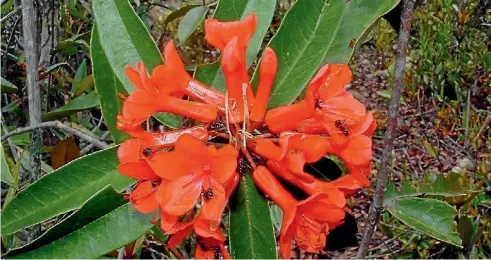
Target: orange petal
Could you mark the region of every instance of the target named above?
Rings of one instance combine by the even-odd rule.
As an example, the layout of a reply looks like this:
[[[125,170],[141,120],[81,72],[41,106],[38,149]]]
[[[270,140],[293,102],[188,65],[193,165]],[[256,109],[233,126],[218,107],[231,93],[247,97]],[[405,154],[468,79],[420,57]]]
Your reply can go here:
[[[123,163],[118,166],[118,171],[122,174],[128,177],[140,180],[155,180],[159,178],[145,160],[141,159],[140,160],[133,162]]]
[[[368,136],[360,135],[349,139],[345,149],[341,151],[339,155],[343,161],[344,161],[348,164],[355,165],[363,165],[369,163],[371,159],[372,153],[372,141]]]
[[[159,205],[157,201],[156,202],[155,192],[157,188],[152,183],[152,181],[145,181],[138,184],[135,189],[131,192],[130,196],[130,200],[137,211],[144,214],[152,212],[157,209]]]
[[[308,91],[313,91],[315,96],[323,100],[326,100],[339,95],[345,91],[344,87],[351,82],[352,74],[348,66],[344,64],[330,64],[323,66],[319,71],[314,77],[309,85]]]
[[[225,104],[225,95],[218,91],[212,89],[200,82],[194,79],[192,79],[186,87],[184,93],[189,96],[202,102],[216,106],[219,109],[223,111]]]
[[[297,140],[292,143],[292,148],[303,152],[306,162],[310,163],[315,162],[321,159],[327,152],[331,143],[324,137],[317,135],[302,135],[302,138]]]
[[[313,116],[314,108],[306,101],[304,100],[298,103],[273,109],[267,112],[265,119],[266,124],[270,130],[276,132],[280,132],[290,130],[294,130],[299,122],[309,118]]]
[[[366,186],[351,174],[347,174],[338,178],[331,182],[331,184],[335,186],[345,194],[346,196],[351,195],[357,191],[361,188]]]
[[[243,21],[221,22],[215,19],[207,19],[205,22],[205,38],[209,44],[221,50],[223,50],[227,44],[227,43],[231,41],[233,37],[238,37],[240,45],[245,48],[247,46],[255,31],[257,22],[257,18],[255,14],[251,13]]]
[[[314,118],[310,118],[305,120],[301,121],[296,124],[295,129],[302,133],[311,134],[326,134],[328,133],[324,126],[318,119]]]
[[[137,161],[143,158],[141,153],[143,146],[143,144],[140,139],[136,138],[135,138],[123,142],[118,149],[117,153],[119,162],[122,164]]]
[[[253,121],[258,122],[262,122],[266,113],[266,109],[270,96],[271,89],[275,78],[278,64],[277,58],[275,52],[269,47],[267,47],[264,52],[259,69],[259,81],[256,95],[253,108],[252,108],[250,118]]]
[[[180,244],[187,236],[192,230],[192,226],[188,226],[188,227],[184,229],[179,231],[172,235],[167,244],[168,247],[172,248],[180,245]]]
[[[133,85],[138,89],[143,89],[143,87],[138,70],[135,69],[129,65],[127,65],[125,69],[125,73],[128,78]]]
[[[206,140],[208,137],[208,132],[205,128],[201,126],[166,132],[158,133],[152,133],[147,136],[141,138],[144,139],[146,145],[150,147],[158,146],[159,148],[163,148],[168,147],[174,145],[181,136],[185,134],[188,134],[197,138],[200,140]]]
[[[208,181],[205,181],[203,187],[202,203],[203,209],[202,213],[204,218],[217,223],[210,223],[210,225],[216,225],[216,228],[219,228],[219,226],[225,205],[226,196],[225,191],[222,185],[213,178],[208,178]],[[210,191],[212,196],[208,198],[206,194]]]
[[[184,100],[169,96],[167,96],[161,102],[159,109],[159,111],[164,112],[168,112],[180,115],[196,120],[206,123],[210,123],[216,120],[218,113],[218,108],[212,105],[200,103]]]
[[[281,236],[279,240],[279,244],[280,250],[279,249],[280,255],[280,257],[283,259],[291,259],[292,243],[292,241],[293,235],[283,235],[285,236]],[[283,228],[283,223],[282,226]]]
[[[192,175],[187,175],[169,183],[162,199],[162,210],[172,215],[177,216],[182,215],[190,210],[195,207],[202,190],[203,180]]]
[[[296,203],[296,201],[293,197],[279,182],[274,176],[266,167],[262,166],[258,166],[253,173],[253,178],[257,186],[277,204],[284,210],[288,209],[291,205]]]
[[[165,180],[175,180],[181,177],[192,173],[188,163],[189,161],[188,157],[184,154],[177,151],[172,151],[168,152],[160,152],[153,155],[148,161],[148,163],[155,173],[159,176]]]
[[[303,171],[305,164],[305,158],[302,152],[291,150],[291,151],[287,153],[285,160],[283,160],[283,166],[284,166],[296,177],[308,183],[312,183],[315,179],[313,176]]]
[[[159,88],[163,93],[170,94],[176,91],[183,92],[191,80],[191,76],[187,73],[172,40],[167,43],[164,52],[164,57],[166,61],[165,65],[160,65],[156,66],[152,72],[152,80]]]
[[[212,171],[212,175],[218,182],[222,183],[224,183],[227,181],[231,178],[232,178],[237,168],[237,156],[222,156],[214,158],[209,162]]]
[[[209,220],[202,218],[201,215],[195,220],[194,224],[194,228],[197,235],[201,237],[208,238],[212,238],[219,241],[225,241],[225,237],[222,233],[220,228],[214,229],[210,229]]]
[[[254,148],[253,148],[255,152],[269,160],[277,161],[281,161],[283,158],[285,154],[282,148],[274,144],[271,140],[265,139],[256,139],[253,144],[255,144]]]

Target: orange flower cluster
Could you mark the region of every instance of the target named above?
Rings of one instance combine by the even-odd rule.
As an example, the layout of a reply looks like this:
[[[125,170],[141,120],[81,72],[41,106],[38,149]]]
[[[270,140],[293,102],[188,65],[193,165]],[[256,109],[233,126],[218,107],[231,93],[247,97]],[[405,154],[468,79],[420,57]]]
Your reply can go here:
[[[345,215],[346,197],[367,184],[371,157],[371,136],[376,128],[373,116],[344,88],[351,80],[351,72],[346,65],[327,65],[321,68],[308,85],[304,99],[291,105],[280,107],[267,111],[267,105],[278,67],[276,53],[267,47],[259,65],[259,81],[254,92],[248,73],[246,55],[247,46],[255,32],[257,17],[252,13],[242,21],[223,22],[208,18],[205,23],[205,35],[207,42],[221,51],[221,65],[225,78],[227,90],[225,94],[211,88],[193,78],[187,73],[172,41],[167,44],[164,52],[165,64],[156,67],[149,76],[143,63],[137,63],[137,68],[127,67],[126,74],[136,89],[125,99],[122,111],[118,118],[118,128],[134,137],[121,145],[118,151],[120,174],[139,180],[128,198],[140,213],[159,212],[160,224],[165,233],[172,235],[167,246],[175,247],[192,232],[197,236],[196,258],[231,258],[224,245],[226,238],[222,232],[221,219],[229,199],[239,183],[243,165],[237,161],[245,161],[253,171],[253,178],[258,187],[283,210],[283,221],[279,240],[281,257],[289,258],[293,240],[298,247],[309,252],[317,252],[323,248],[329,231],[341,224]],[[319,180],[304,171],[305,164],[319,161],[324,155],[336,155],[345,163],[350,173],[330,182]],[[196,122],[194,127],[166,132],[151,132],[144,129],[141,124],[157,112],[168,112],[183,116]],[[305,198],[300,199],[293,197],[277,178],[293,184],[305,192]]]

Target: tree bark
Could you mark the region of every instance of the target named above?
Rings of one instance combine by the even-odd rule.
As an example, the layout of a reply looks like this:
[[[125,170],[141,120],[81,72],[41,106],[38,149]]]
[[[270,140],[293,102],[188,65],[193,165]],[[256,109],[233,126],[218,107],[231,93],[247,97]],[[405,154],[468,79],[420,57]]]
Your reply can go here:
[[[39,48],[36,22],[37,14],[34,0],[22,0],[22,20],[23,30],[24,48],[26,60],[26,84],[28,92],[29,118],[29,125],[35,125],[41,123],[41,99],[38,72]],[[39,177],[41,173],[41,159],[42,137],[42,129],[37,129],[31,132],[31,144],[29,148],[31,155],[30,161],[31,163],[31,174],[30,179],[33,181]]]

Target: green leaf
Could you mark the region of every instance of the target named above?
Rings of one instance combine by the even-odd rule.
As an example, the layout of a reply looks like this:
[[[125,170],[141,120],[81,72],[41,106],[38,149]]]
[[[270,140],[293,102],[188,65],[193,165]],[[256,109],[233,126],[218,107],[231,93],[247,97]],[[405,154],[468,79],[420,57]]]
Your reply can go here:
[[[390,206],[394,205],[395,201],[400,198],[409,197],[414,197],[423,195],[423,192],[418,191],[416,188],[412,187],[409,181],[402,180],[401,184],[401,188],[399,189],[398,190],[393,181],[388,182],[384,197],[384,206]]]
[[[214,17],[220,21],[231,21],[243,19],[253,11],[258,17],[258,21],[256,31],[249,44],[247,51],[247,63],[249,67],[256,58],[259,51],[265,35],[268,30],[273,17],[276,4],[276,0],[222,0],[219,3],[215,12]],[[220,62],[215,63],[198,67],[195,73],[195,78],[209,85],[218,90],[225,91],[225,83],[223,73],[220,67]]]
[[[128,1],[116,0],[95,0],[93,3],[93,11],[95,19],[97,23],[96,29],[98,33],[99,43],[107,61],[108,67],[124,88],[129,94],[133,91],[134,87],[126,76],[124,71],[127,65],[135,66],[137,62],[142,61],[150,72],[158,65],[163,63],[162,57],[153,39],[143,23],[139,18]],[[161,114],[155,117],[170,127],[178,128],[180,120],[176,120],[175,116],[159,113]],[[101,73],[109,73],[107,70]],[[105,86],[99,86],[100,89]]]
[[[185,44],[190,35],[200,26],[205,18],[209,8],[202,6],[197,6],[186,13],[179,24],[177,33],[179,41],[181,45]]]
[[[121,112],[123,104],[123,100],[118,96],[118,92],[126,95],[127,93],[119,79],[115,75],[107,58],[105,53],[102,48],[96,26],[98,25],[94,25],[91,42],[91,50],[95,88],[99,96],[101,109],[105,122],[111,134],[113,141],[118,144],[129,138],[129,135],[117,129],[117,115]]]
[[[1,181],[9,185],[10,186],[15,186],[15,182],[10,171],[8,164],[7,164],[4,151],[3,146],[0,145],[0,150],[1,148],[0,154],[1,174]]]
[[[31,243],[27,245],[9,252],[6,256],[9,257],[37,249],[38,248],[44,246],[57,240],[75,231],[96,220],[100,217],[109,213],[127,202],[122,195],[115,191],[111,186],[107,186],[88,200],[81,208],[63,220],[52,227]]]
[[[421,191],[428,195],[440,196],[451,197],[456,197],[466,195],[472,192],[470,189],[470,181],[468,177],[464,174],[452,172],[446,176],[439,174],[435,181],[430,184],[426,184],[421,187]]]
[[[388,209],[394,216],[407,225],[412,228],[422,232],[432,237],[458,247],[462,247],[462,241],[459,235],[456,231],[457,225],[453,218],[458,215],[458,211],[447,203],[436,199],[416,198],[398,198],[392,206],[388,207]]]
[[[2,213],[1,224],[3,234],[10,234],[24,228],[41,222],[45,220],[58,215],[79,208],[89,198],[107,185],[113,186],[116,190],[121,191],[133,183],[134,181],[118,173],[117,168],[119,164],[117,158],[117,147],[113,147],[75,160],[51,173],[44,176],[40,179],[18,194],[5,208]]]
[[[76,97],[82,94],[83,93],[93,89],[94,85],[94,78],[93,74],[87,76],[80,81],[75,84],[75,88],[74,90],[73,97]]]
[[[144,215],[136,212],[131,203],[127,203],[122,206],[104,215],[74,232],[52,243],[42,247],[36,250],[15,256],[14,258],[25,259],[94,259],[114,250],[126,245],[140,237],[154,225],[150,221],[153,215],[149,214]]]
[[[1,10],[1,12],[3,15],[7,15],[5,13],[10,10],[10,9],[13,5],[14,1],[12,0],[8,0],[6,1],[2,1]]]
[[[86,60],[84,59],[77,69],[74,78],[74,82],[72,85],[72,92],[74,92],[77,86],[77,82],[78,83],[84,78],[87,76],[87,67]]]
[[[298,0],[287,13],[278,31],[269,43],[270,47],[274,49],[278,57],[279,66],[268,107],[272,108],[288,104],[294,101],[306,86],[320,66],[327,63],[347,63],[350,59],[354,50],[350,47],[350,43],[353,39],[357,42],[371,25],[375,23],[378,18],[389,11],[398,4],[399,0],[353,0],[349,1],[343,0]],[[256,81],[258,74],[256,69],[254,77]]]
[[[234,259],[277,259],[276,244],[270,211],[267,200],[263,196],[256,187],[252,178],[251,172],[247,172],[242,176],[237,190],[231,201],[230,217],[229,222],[230,226],[229,233],[229,244],[230,252]]]
[[[185,15],[192,9],[201,5],[187,5],[169,14],[166,18],[164,22],[164,27],[168,25],[167,24]]]
[[[68,102],[64,106],[47,113],[42,117],[43,121],[48,121],[65,117],[78,112],[99,106],[100,104],[99,98],[96,91],[94,91],[84,96],[80,96]]]
[[[1,92],[4,93],[16,93],[18,90],[18,88],[12,83],[5,79],[6,78],[1,77]]]

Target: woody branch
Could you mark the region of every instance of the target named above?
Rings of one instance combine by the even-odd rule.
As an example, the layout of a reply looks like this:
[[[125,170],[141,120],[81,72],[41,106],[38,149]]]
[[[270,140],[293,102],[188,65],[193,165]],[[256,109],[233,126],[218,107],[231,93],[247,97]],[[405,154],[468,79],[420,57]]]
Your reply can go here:
[[[388,111],[389,120],[384,141],[384,149],[382,155],[380,169],[377,178],[375,193],[366,221],[367,225],[357,255],[358,259],[366,257],[367,251],[370,241],[380,217],[383,207],[383,200],[386,187],[391,169],[389,165],[391,158],[397,126],[397,120],[400,102],[401,93],[403,88],[404,71],[406,60],[406,55],[408,47],[408,41],[410,36],[411,22],[412,15],[414,10],[415,0],[405,0],[401,20],[400,31],[397,44],[394,85],[393,85],[390,103]]]

